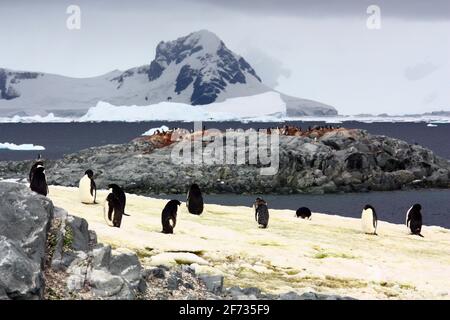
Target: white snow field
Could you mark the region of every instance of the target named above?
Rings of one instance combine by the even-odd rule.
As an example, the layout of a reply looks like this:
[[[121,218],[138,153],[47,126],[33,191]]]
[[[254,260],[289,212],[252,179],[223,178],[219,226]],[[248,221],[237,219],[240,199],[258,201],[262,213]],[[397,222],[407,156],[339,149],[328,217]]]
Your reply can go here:
[[[65,208],[70,214],[84,218],[88,221],[90,229],[96,231],[100,242],[117,247],[125,247],[136,251],[145,266],[182,264],[189,264],[202,272],[224,274],[225,286],[258,287],[268,293],[280,293],[292,291],[302,293],[311,291],[327,294],[334,294],[362,299],[450,299],[450,257],[448,250],[450,243],[450,229],[425,225],[422,230],[425,238],[410,235],[406,226],[379,221],[378,236],[367,235],[362,232],[360,219],[313,213],[312,220],[295,219],[295,211],[270,209],[269,229],[259,229],[254,219],[254,209],[250,206],[228,206],[205,204],[205,212],[200,216],[189,214],[184,203],[178,208],[178,219],[174,234],[161,234],[161,212],[167,200],[127,194],[127,212],[130,216],[124,217],[121,229],[108,227],[104,219],[102,199],[106,198],[107,190],[98,190],[99,205],[86,205],[79,202],[77,188],[50,186],[49,197],[57,207]]]

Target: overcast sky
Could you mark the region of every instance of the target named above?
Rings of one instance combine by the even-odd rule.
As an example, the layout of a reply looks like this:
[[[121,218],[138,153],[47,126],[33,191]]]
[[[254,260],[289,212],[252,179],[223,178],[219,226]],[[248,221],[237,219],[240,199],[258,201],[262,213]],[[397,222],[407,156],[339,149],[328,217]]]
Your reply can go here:
[[[13,1],[1,0],[0,5],[0,67],[47,72],[79,77],[95,76],[117,69],[125,69],[149,63],[153,59],[156,45],[162,40],[172,40],[196,30],[207,29],[217,34],[230,49],[243,56],[252,64],[266,83],[290,95],[317,100],[334,106],[343,114],[387,112],[393,114],[423,112],[450,108],[450,0],[371,0],[312,0],[308,1],[294,0],[199,0],[129,1],[107,0],[47,0],[34,1],[18,0]],[[67,30],[67,7],[73,3],[81,8],[81,30]],[[366,11],[370,4],[377,4],[381,10],[381,30],[369,30],[366,25],[368,15]]]

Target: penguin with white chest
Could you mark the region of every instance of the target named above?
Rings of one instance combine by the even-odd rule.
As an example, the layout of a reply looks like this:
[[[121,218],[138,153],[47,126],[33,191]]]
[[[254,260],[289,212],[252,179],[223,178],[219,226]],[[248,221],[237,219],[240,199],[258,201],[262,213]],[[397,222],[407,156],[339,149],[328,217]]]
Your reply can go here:
[[[79,183],[79,193],[80,201],[85,204],[95,204],[96,202],[96,196],[97,190],[96,185],[94,179],[94,174],[92,170],[87,170],[82,178]]]
[[[423,223],[422,219],[422,215],[421,211],[422,207],[420,204],[415,204],[407,211],[406,218],[406,225],[410,230],[413,235],[417,235],[421,237],[423,237],[423,235],[421,235],[422,223]]]
[[[361,221],[362,225],[362,229],[365,234],[368,234],[377,235],[376,231],[377,227],[377,221],[378,221],[376,212],[374,208],[370,205],[366,205],[363,210],[362,212]]]

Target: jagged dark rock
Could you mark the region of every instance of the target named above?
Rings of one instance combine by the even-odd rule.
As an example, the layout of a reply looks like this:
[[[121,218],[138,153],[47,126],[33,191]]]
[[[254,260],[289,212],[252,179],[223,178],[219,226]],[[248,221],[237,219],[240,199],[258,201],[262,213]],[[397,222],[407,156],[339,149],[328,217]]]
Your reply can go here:
[[[350,130],[338,129],[319,137],[309,136],[280,136],[279,169],[275,176],[260,176],[261,165],[191,164],[176,164],[171,159],[171,153],[176,144],[161,148],[157,147],[146,141],[134,141],[127,144],[106,146],[88,149],[75,154],[65,156],[62,160],[46,162],[48,180],[50,184],[76,187],[87,166],[96,172],[96,181],[99,188],[106,188],[109,183],[116,183],[124,187],[127,192],[146,195],[162,193],[185,193],[192,183],[199,183],[202,190],[208,193],[273,193],[278,194],[382,191],[417,188],[449,188],[449,180],[450,165],[448,160],[438,157],[431,151],[418,145],[412,145],[400,140],[382,136],[372,135],[363,130],[355,129]],[[25,178],[32,162],[0,162],[0,175],[6,178]],[[204,143],[205,147],[210,143],[209,138]]]

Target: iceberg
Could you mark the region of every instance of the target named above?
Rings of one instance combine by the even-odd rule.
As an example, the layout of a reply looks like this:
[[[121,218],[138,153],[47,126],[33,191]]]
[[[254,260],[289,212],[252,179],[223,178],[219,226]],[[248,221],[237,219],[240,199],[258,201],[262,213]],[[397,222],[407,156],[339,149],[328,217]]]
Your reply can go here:
[[[89,109],[87,113],[78,120],[84,122],[117,121],[132,122],[161,120],[172,121],[227,121],[249,119],[258,119],[258,121],[272,121],[275,119],[279,120],[286,116],[286,104],[281,98],[279,93],[273,92],[268,92],[257,95],[228,99],[222,102],[214,103],[208,105],[196,106],[182,103],[164,102],[146,106],[115,106],[107,102],[101,101],[94,107]]]
[[[8,142],[4,143],[0,143],[0,150],[4,150],[19,151],[41,151],[45,150],[45,147],[37,145],[31,144],[24,144],[18,145],[13,143],[9,143]]]

